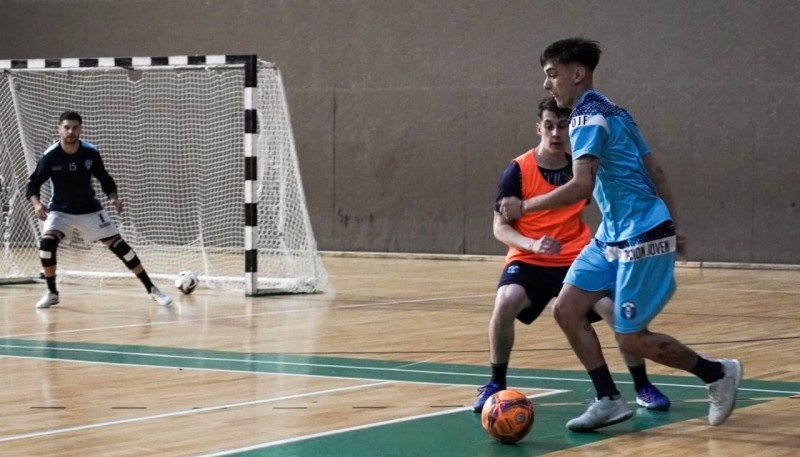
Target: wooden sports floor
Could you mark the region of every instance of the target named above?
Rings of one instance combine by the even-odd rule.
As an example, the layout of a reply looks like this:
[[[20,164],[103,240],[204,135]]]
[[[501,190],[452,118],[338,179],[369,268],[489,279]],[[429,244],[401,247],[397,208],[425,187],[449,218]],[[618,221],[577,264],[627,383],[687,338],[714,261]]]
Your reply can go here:
[[[501,263],[499,258],[440,260],[417,258],[324,256],[336,292],[326,294],[245,298],[241,292],[200,289],[165,309],[148,300],[141,285],[95,287],[77,284],[61,284],[61,304],[47,311],[33,309],[45,286],[38,284],[0,286],[0,381],[0,456],[435,456],[440,457],[607,456],[799,456],[800,444],[800,270],[781,271],[682,267],[677,270],[679,292],[650,328],[672,334],[707,356],[741,358],[745,374],[736,411],[722,427],[708,427],[706,393],[699,380],[682,372],[648,364],[651,377],[674,402],[670,412],[638,411],[632,420],[586,435],[565,430],[565,421],[582,412],[594,391],[548,310],[531,327],[518,326],[509,384],[533,398],[537,418],[532,433],[517,445],[502,445],[491,440],[482,430],[478,416],[469,411],[477,387],[488,382],[487,325]],[[629,376],[607,327],[598,327],[608,361],[627,400],[636,408]]]

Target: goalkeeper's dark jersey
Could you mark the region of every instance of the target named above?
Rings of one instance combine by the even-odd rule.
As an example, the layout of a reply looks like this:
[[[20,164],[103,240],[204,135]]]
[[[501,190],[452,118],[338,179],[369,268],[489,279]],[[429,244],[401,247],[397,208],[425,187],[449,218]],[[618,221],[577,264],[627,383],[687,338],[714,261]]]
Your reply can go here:
[[[52,182],[52,193],[49,205],[49,210],[73,214],[86,214],[101,210],[102,206],[96,198],[91,179],[93,175],[97,178],[104,193],[108,195],[116,191],[117,187],[113,179],[106,170],[99,152],[95,146],[81,139],[78,150],[73,154],[66,154],[58,141],[47,149],[39,160],[35,170],[29,179],[27,190],[28,199],[34,195],[39,196],[41,186],[50,178]]]

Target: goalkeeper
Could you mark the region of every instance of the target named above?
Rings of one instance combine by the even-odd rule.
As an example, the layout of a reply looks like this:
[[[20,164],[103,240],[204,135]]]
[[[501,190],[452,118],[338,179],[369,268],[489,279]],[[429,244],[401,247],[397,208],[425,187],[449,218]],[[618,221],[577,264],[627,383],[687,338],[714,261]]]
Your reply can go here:
[[[116,226],[95,196],[91,180],[93,175],[100,183],[103,191],[118,213],[123,212],[123,205],[118,196],[115,182],[105,168],[98,150],[95,146],[81,139],[82,119],[79,113],[66,110],[59,118],[58,131],[60,139],[43,153],[29,179],[26,196],[32,204],[37,217],[44,222],[39,247],[39,254],[48,290],[36,304],[36,308],[48,308],[59,303],[59,293],[56,286],[56,250],[62,239],[68,244],[75,229],[79,230],[83,239],[88,242],[101,241],[135,274],[145,287],[151,299],[164,306],[169,305],[173,300],[154,285],[144,269],[138,256],[120,235]],[[48,209],[40,201],[40,187],[49,180],[52,180],[52,193]]]

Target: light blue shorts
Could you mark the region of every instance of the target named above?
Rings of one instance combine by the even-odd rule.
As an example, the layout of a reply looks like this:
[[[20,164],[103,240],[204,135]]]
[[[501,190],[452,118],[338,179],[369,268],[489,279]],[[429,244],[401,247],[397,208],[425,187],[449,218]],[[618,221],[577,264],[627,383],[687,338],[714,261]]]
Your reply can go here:
[[[619,333],[634,333],[645,329],[651,320],[655,318],[672,296],[676,288],[674,273],[676,240],[673,229],[671,235],[659,238],[647,237],[652,230],[643,236],[610,246],[596,239],[591,241],[581,252],[567,273],[564,282],[585,291],[609,291],[614,299],[614,330]],[[661,231],[658,236],[668,234]]]

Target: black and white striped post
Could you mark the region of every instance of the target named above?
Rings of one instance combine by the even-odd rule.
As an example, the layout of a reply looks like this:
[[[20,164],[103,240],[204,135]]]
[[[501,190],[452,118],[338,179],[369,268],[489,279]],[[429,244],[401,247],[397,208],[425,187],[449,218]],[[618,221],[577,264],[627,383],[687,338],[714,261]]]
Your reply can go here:
[[[245,270],[245,295],[256,295],[258,288],[257,280],[258,260],[257,240],[258,236],[258,199],[257,190],[258,184],[257,151],[259,130],[257,104],[257,86],[258,82],[257,65],[257,59],[255,55],[239,57],[243,60],[245,74],[244,95],[244,137],[245,183],[244,193],[245,205],[245,230],[244,234]]]

